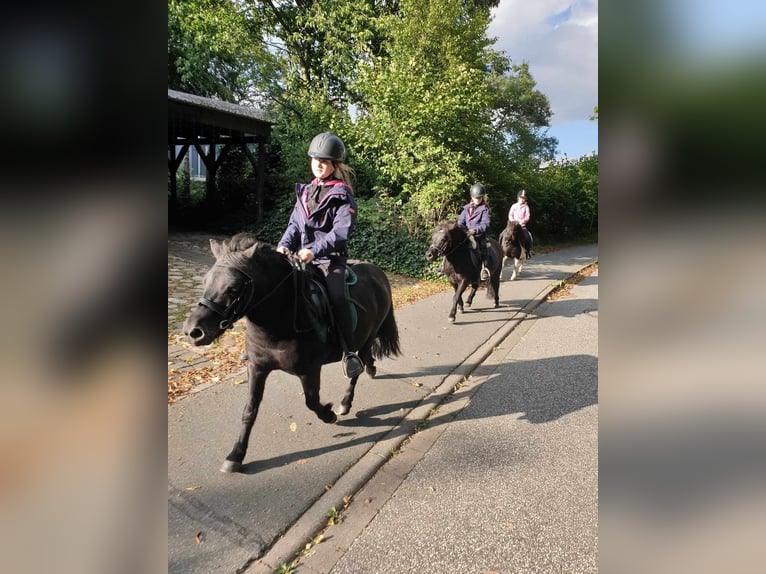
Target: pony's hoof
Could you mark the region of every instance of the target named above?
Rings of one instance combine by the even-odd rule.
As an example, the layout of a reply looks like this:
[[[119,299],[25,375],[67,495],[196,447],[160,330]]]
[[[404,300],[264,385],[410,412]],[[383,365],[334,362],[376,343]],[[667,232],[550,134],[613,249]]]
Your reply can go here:
[[[450,323],[454,323],[455,322],[455,318],[454,316],[450,316],[449,315],[448,320]]]
[[[337,415],[336,418],[339,416],[347,415],[350,411],[350,407],[346,407],[342,405],[332,411]]]
[[[225,460],[223,464],[220,468],[220,472],[225,473],[234,473],[239,472],[242,466],[240,462]]]
[[[500,307],[499,303],[495,303],[494,306],[494,308],[498,308]]]
[[[329,413],[329,414],[326,419],[323,419],[324,422],[328,424],[333,424],[337,422],[338,421],[338,417],[335,411],[331,409],[330,408]]]
[[[375,378],[377,370],[376,371],[376,367],[369,367],[369,366],[365,369],[370,378]]]

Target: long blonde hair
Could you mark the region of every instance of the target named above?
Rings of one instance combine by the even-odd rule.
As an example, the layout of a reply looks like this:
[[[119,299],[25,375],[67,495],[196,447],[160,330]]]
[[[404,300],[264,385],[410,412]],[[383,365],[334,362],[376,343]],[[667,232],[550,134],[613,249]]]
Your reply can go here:
[[[343,181],[348,185],[349,189],[353,190],[352,182],[355,177],[355,171],[349,166],[341,161],[334,161],[334,167],[333,178],[339,179]]]

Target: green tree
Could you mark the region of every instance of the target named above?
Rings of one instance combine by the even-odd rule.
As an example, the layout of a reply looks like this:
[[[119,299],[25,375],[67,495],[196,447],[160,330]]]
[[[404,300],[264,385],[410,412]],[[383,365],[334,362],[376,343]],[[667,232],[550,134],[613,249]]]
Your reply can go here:
[[[276,82],[277,58],[263,41],[264,26],[260,20],[252,18],[238,3],[231,0],[168,0],[168,88],[208,97],[215,97],[234,103],[263,103],[263,98]]]
[[[489,8],[455,0],[434,0],[430,2],[404,0],[399,3],[399,13],[381,17],[381,28],[390,40],[388,50],[362,63],[354,88],[359,95],[356,127],[360,152],[367,161],[377,166],[376,190],[384,195],[400,198],[412,217],[425,221],[442,218],[455,209],[456,198],[469,180],[469,164],[477,143],[489,130],[488,96],[484,65],[489,42],[484,35],[489,19]]]
[[[543,169],[539,170],[529,186],[530,196],[530,206],[533,216],[530,226],[537,239],[547,243],[577,239],[592,240],[598,231],[598,156],[594,154],[574,160],[560,160],[552,162]]]

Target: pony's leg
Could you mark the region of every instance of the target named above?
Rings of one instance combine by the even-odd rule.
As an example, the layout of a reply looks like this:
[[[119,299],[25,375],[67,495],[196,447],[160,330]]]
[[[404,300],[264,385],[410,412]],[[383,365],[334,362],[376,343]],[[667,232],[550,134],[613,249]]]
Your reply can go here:
[[[520,261],[518,258],[514,258],[513,273],[512,271],[511,281],[516,280],[517,277],[520,272]]]
[[[344,396],[339,406],[333,411],[338,415],[345,415],[349,413],[351,409],[355,393],[355,389],[359,376],[351,378]],[[374,379],[376,372],[376,368],[374,365],[374,359],[371,353],[371,346],[368,342],[363,348],[359,350],[359,356],[365,364],[365,370],[370,377]]]
[[[259,368],[251,362],[248,365],[248,375],[250,391],[250,395],[248,401],[245,406],[242,416],[242,425],[240,434],[231,452],[227,455],[226,459],[220,469],[221,472],[228,473],[236,472],[240,470],[248,445],[250,434],[257,415],[258,409],[263,397],[266,379],[270,371],[256,370]]]
[[[469,308],[473,305],[472,304],[473,300],[478,288],[478,284],[471,284],[470,287],[470,291],[466,303]]]
[[[319,419],[326,423],[333,423],[337,421],[337,416],[332,409],[332,403],[322,404],[319,397],[321,366],[317,366],[308,373],[304,375],[300,376],[305,398],[305,403],[308,408],[316,413]]]
[[[462,297],[463,292],[465,289],[465,282],[461,282],[454,287],[454,292],[452,306],[448,318],[449,321],[454,323],[456,314],[458,307],[460,308],[461,313],[464,312],[464,307]]]
[[[359,355],[365,365],[365,371],[371,378],[375,378],[376,372],[375,360],[371,352],[371,344],[361,349]]]
[[[339,415],[345,415],[349,413],[354,399],[355,389],[359,377],[358,375],[351,379],[339,407],[334,410],[334,414]],[[335,422],[333,421],[324,421],[327,422]]]

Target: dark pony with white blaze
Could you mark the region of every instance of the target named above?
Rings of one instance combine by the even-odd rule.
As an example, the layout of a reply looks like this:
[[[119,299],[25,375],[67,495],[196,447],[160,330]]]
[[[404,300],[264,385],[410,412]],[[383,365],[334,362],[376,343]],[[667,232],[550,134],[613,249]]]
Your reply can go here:
[[[307,406],[325,423],[335,423],[338,414],[347,414],[351,408],[358,376],[352,378],[338,410],[333,412],[332,403],[322,404],[319,397],[321,366],[342,360],[342,349],[332,332],[323,336],[308,319],[311,309],[302,287],[307,284],[309,273],[321,275],[311,264],[305,271],[269,244],[258,242],[251,234],[241,233],[224,242],[209,241],[216,261],[203,280],[203,296],[184,324],[184,331],[194,345],[209,345],[242,317],[246,320],[246,350],[248,361],[249,398],[243,411],[241,432],[221,468],[222,473],[239,471],[248,446],[250,434],[263,396],[266,379],[273,370],[280,370],[297,376],[301,381]],[[373,378],[376,374],[375,359],[400,355],[398,328],[394,316],[391,288],[385,272],[370,263],[357,263],[351,266],[357,282],[349,287],[350,297],[357,307],[357,321],[349,347],[358,352],[368,375]]]
[[[524,262],[527,260],[528,254],[524,246],[525,236],[526,232],[519,222],[514,220],[509,220],[506,227],[500,235],[500,245],[503,255],[502,267],[504,267],[507,259],[512,258],[514,259],[513,271],[510,280],[514,280],[520,275]]]
[[[470,308],[480,281],[480,263],[472,257],[472,250],[467,233],[454,222],[445,221],[438,223],[432,235],[432,242],[425,254],[426,259],[430,262],[439,257],[444,257],[443,272],[447,277],[454,291],[452,306],[447,319],[454,323],[457,309],[464,313],[464,306],[462,296],[465,291],[470,285],[471,289],[465,304]],[[490,272],[486,293],[487,299],[494,299],[494,308],[499,307],[499,292],[500,276],[502,268],[501,253],[498,242],[494,238],[489,238],[487,266]]]

